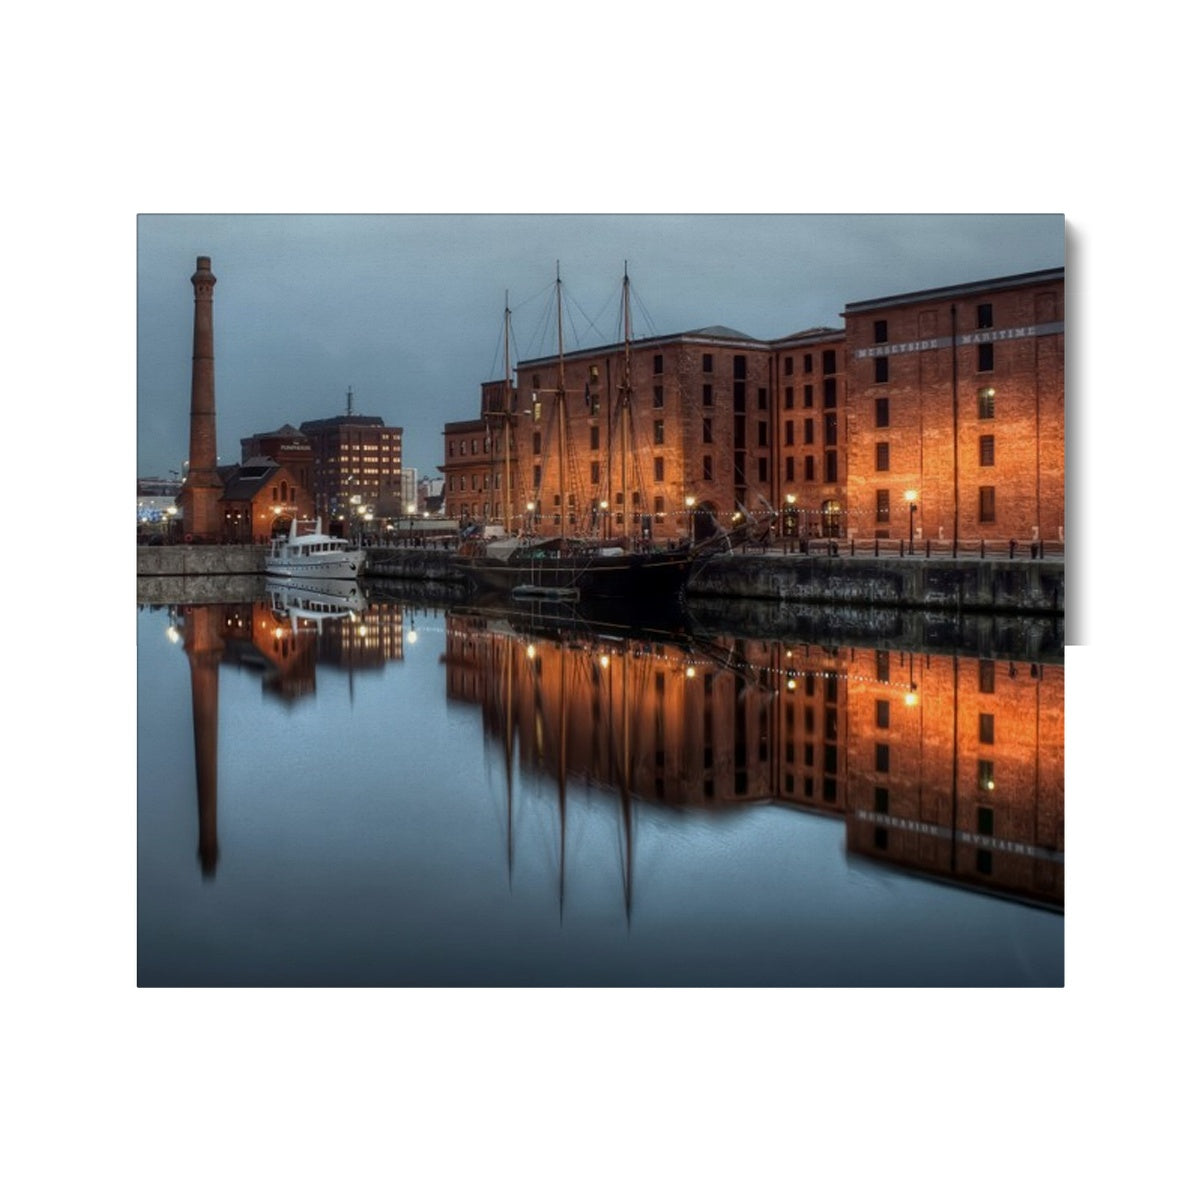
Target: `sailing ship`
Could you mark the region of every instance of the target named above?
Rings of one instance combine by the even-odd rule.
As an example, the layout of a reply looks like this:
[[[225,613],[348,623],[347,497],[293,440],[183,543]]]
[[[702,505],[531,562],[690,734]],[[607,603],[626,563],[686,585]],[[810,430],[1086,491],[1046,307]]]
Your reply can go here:
[[[460,550],[458,563],[479,591],[524,600],[576,602],[583,600],[619,601],[636,604],[680,601],[697,555],[695,546],[661,547],[624,537],[613,539],[565,535],[548,537],[511,533],[511,512],[506,498],[509,537],[466,540]],[[624,366],[615,412],[620,449],[621,493],[628,496],[625,476],[632,447],[632,396],[630,286],[626,268],[622,288],[624,339]],[[562,280],[556,271],[558,351],[558,378],[549,419],[554,436],[550,452],[557,464],[560,506],[566,501],[566,395],[562,313]],[[509,408],[508,309],[505,305],[505,410]],[[506,456],[510,445],[507,413],[502,435]],[[567,529],[566,513],[560,508],[556,518],[560,530]],[[509,468],[506,460],[504,474],[505,496],[509,485]]]

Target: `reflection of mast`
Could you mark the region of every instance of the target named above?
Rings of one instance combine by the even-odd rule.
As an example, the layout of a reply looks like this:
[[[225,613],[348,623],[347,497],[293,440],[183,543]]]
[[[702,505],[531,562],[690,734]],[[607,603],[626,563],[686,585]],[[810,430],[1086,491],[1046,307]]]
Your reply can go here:
[[[559,897],[560,925],[562,921],[565,895],[566,802],[567,747],[566,742],[566,696],[565,655],[559,650],[559,698],[558,731],[559,737],[557,775],[560,824],[560,852]]]
[[[192,606],[185,613],[184,645],[191,672],[193,721],[199,828],[198,855],[203,876],[209,879],[215,875],[218,856],[217,820],[217,780],[219,665],[225,645],[220,631],[222,609],[218,606]]]

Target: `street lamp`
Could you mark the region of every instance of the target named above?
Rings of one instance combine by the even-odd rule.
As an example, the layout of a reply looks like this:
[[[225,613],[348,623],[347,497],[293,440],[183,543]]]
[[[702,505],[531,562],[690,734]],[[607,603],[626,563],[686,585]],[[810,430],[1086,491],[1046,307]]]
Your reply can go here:
[[[917,508],[917,503],[918,493],[914,490],[907,490],[904,494],[904,498],[909,506],[909,550],[910,556],[913,552],[914,536],[914,519]]]
[[[695,507],[696,501],[695,497],[691,495],[687,495],[684,499],[688,522],[688,531],[689,541],[695,543]]]
[[[533,514],[535,509],[535,503],[529,500],[526,504],[526,537],[532,537]]]
[[[785,539],[794,540],[797,534],[797,515],[795,507],[797,496],[793,493],[788,493],[785,497],[787,508],[785,515]]]
[[[609,504],[607,500],[600,500],[600,507],[602,515],[603,538],[607,540],[609,536]]]

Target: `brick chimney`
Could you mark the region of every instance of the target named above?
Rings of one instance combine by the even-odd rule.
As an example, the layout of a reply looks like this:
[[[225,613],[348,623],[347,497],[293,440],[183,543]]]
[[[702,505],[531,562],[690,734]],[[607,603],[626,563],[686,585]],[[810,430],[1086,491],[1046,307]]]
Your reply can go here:
[[[200,256],[191,280],[195,298],[189,456],[188,475],[182,486],[183,524],[185,536],[196,542],[215,542],[221,533],[219,503],[223,488],[217,472],[214,349],[212,293],[216,282],[209,257]]]

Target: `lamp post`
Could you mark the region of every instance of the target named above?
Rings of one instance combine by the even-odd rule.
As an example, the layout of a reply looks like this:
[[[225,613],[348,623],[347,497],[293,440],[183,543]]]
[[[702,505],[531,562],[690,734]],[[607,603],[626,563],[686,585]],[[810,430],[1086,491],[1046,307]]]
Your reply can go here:
[[[913,552],[914,544],[914,521],[917,504],[918,493],[914,490],[907,490],[903,495],[909,506],[909,550],[910,556]]]
[[[600,500],[600,506],[602,517],[602,537],[607,541],[609,537],[609,504],[607,500]]]
[[[533,516],[535,505],[533,501],[528,501],[526,504],[526,537],[532,537]]]
[[[795,507],[797,500],[796,494],[789,493],[785,496],[787,507],[785,514],[785,537],[787,541],[794,542],[797,536],[797,515]]]
[[[695,497],[691,495],[686,495],[684,500],[688,526],[688,536],[691,543],[695,543],[695,506],[696,502]]]

